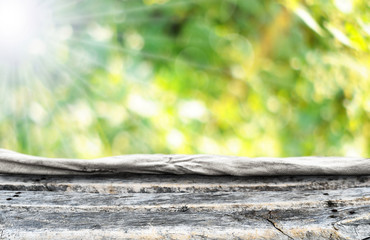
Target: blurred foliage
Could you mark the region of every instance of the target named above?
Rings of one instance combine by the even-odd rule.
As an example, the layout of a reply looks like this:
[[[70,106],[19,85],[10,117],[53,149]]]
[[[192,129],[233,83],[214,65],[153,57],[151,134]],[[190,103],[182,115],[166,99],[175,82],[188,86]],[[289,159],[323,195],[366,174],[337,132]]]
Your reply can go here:
[[[135,153],[177,153],[194,154],[198,153],[255,156],[345,155],[370,157],[370,2],[358,0],[289,0],[285,1],[229,0],[93,0],[89,1],[52,1],[56,32],[63,38],[43,60],[33,64],[32,72],[15,67],[17,81],[1,81],[0,147],[31,154],[53,157],[73,157],[86,158]]]

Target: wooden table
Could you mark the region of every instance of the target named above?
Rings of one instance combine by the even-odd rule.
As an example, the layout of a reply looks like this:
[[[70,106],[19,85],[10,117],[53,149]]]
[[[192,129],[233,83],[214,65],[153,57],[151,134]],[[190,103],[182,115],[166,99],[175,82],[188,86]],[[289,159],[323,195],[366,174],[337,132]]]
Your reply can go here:
[[[0,175],[0,239],[220,239],[370,239],[370,176],[296,177],[221,177],[158,175],[139,175],[64,177]]]

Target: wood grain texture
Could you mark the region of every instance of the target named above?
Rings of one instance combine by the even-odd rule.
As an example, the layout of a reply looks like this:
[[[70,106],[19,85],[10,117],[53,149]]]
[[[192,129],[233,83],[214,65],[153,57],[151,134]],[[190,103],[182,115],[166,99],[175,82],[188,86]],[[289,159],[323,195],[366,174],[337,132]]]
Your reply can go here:
[[[0,175],[0,239],[221,239],[365,239],[370,237],[370,176],[326,176],[264,177],[245,177],[225,176],[221,177],[178,175],[149,175],[123,174],[114,176],[66,176]]]
[[[50,159],[41,157],[29,156],[6,150],[0,150],[0,173],[7,174],[63,175],[109,174],[128,173],[155,174],[180,174],[221,175],[244,176],[277,176],[290,175],[294,176],[301,175],[370,175],[370,159],[337,157],[307,157],[285,158],[253,158],[230,156],[202,155],[164,155],[160,154],[152,155],[127,155],[90,160],[68,159]]]

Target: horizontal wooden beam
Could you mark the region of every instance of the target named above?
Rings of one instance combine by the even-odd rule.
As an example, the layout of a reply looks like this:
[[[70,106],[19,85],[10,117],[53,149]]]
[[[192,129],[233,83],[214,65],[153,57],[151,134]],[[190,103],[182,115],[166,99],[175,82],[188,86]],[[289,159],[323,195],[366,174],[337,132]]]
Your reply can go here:
[[[370,159],[347,157],[302,157],[280,158],[254,158],[231,156],[203,155],[165,155],[161,154],[149,155],[141,154],[110,157],[90,160],[70,159],[53,159],[40,157],[30,156],[6,150],[0,150],[0,173],[7,174],[62,175],[109,174],[130,173],[153,174],[189,174],[212,175],[252,176],[313,175],[370,175]]]
[[[315,177],[311,176],[281,177],[239,177],[225,176],[221,177],[203,176],[147,175],[124,174],[117,176],[66,176],[0,175],[0,239],[165,239],[281,239],[367,239],[370,235],[370,176],[325,176]]]

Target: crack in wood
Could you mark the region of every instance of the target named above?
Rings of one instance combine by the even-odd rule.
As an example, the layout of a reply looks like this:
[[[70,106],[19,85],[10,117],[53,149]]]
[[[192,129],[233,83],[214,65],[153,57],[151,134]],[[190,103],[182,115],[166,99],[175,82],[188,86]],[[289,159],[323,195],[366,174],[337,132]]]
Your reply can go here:
[[[273,227],[284,235],[288,237],[288,238],[293,240],[295,239],[283,231],[282,227],[279,227],[277,223],[272,220],[267,218],[266,220],[273,225]]]

